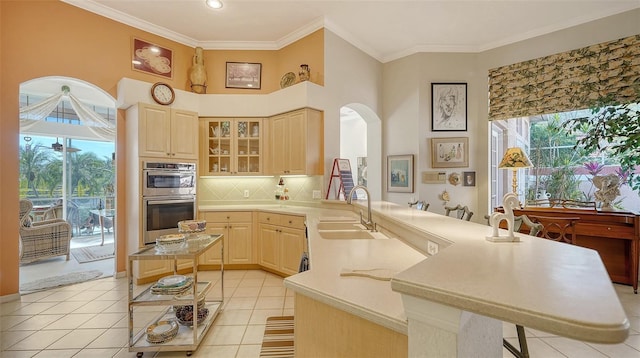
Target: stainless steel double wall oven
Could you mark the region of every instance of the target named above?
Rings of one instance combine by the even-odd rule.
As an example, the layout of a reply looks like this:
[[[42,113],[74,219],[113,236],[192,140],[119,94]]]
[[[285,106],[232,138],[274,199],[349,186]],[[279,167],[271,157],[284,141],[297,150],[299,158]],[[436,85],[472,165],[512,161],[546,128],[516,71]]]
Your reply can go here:
[[[143,187],[142,191],[143,199],[142,211],[144,244],[154,244],[158,236],[179,232],[176,225],[179,221],[196,219],[196,163],[158,162],[143,162]]]

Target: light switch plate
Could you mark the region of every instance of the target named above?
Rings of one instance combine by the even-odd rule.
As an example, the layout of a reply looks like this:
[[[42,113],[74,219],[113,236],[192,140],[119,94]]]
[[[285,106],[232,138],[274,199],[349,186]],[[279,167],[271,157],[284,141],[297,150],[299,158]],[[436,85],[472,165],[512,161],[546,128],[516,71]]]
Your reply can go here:
[[[243,194],[244,198],[249,198],[249,190],[245,189]]]

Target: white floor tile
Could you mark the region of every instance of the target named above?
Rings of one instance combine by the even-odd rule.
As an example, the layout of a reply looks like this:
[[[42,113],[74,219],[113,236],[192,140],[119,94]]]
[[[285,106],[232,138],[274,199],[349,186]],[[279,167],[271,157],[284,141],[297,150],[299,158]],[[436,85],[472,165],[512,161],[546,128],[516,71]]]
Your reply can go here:
[[[53,350],[45,350],[38,353],[33,357],[36,358],[69,358],[73,357],[77,354],[79,350],[75,349],[71,349],[63,350],[51,349]]]
[[[10,330],[34,330],[32,331],[40,330],[52,323],[64,317],[64,315],[35,315],[21,323],[11,328]]]
[[[78,352],[74,357],[75,358],[89,358],[108,357],[112,357],[116,355],[119,351],[121,349],[83,349]]]
[[[89,344],[86,348],[120,348],[125,347],[128,343],[128,329],[124,328],[113,328],[109,329]]]
[[[105,329],[77,329],[58,340],[47,348],[50,349],[70,349],[74,348],[81,349],[85,348],[87,346],[106,331]]]
[[[239,347],[236,357],[237,358],[258,358],[260,354],[261,346],[261,344],[255,345],[246,345],[244,344]]]
[[[9,349],[14,350],[29,350],[44,349],[58,340],[64,336],[71,332],[71,330],[44,330],[42,331],[38,331],[28,336],[28,337],[9,347]]]
[[[124,313],[102,313],[94,316],[90,319],[84,322],[79,328],[110,328],[118,322],[128,316]]]
[[[219,345],[238,345],[241,343],[246,327],[245,325],[233,326],[216,326],[214,325],[204,339],[201,344],[206,346]]]
[[[69,329],[73,330],[79,327],[84,323],[90,320],[96,314],[68,314],[44,327],[43,329],[49,330],[54,329]]]
[[[251,316],[252,310],[245,309],[243,310],[225,309],[216,319],[214,323],[216,325],[247,325]]]
[[[249,325],[246,329],[244,336],[242,340],[242,345],[261,345],[264,335],[265,325]]]

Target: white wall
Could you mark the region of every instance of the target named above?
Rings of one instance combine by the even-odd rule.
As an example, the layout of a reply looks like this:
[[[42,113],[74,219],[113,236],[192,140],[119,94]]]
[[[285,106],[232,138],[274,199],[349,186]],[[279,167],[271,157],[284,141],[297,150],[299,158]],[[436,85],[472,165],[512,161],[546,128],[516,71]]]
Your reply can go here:
[[[340,108],[346,105],[355,110],[367,121],[367,151],[369,159],[368,164],[368,186],[372,199],[379,200],[382,196],[382,148],[379,116],[382,106],[381,100],[382,82],[382,64],[347,42],[330,31],[325,29],[325,79],[326,101],[324,105],[325,143],[325,182],[330,178],[333,159],[340,157]]]
[[[385,64],[384,71],[384,141],[386,150],[385,155],[415,154],[414,169],[415,193],[386,193],[387,200],[403,205],[407,204],[412,197],[418,200],[423,200],[430,204],[429,211],[444,214],[445,203],[439,197],[445,189],[449,193],[451,200],[448,205],[466,204],[475,214],[473,220],[484,215],[478,215],[477,202],[477,187],[454,186],[450,184],[421,184],[421,173],[425,171],[443,171],[448,175],[455,172],[461,175],[463,171],[477,171],[477,163],[478,141],[476,140],[478,124],[477,102],[479,97],[471,94],[475,88],[482,88],[486,91],[486,81],[477,69],[477,55],[456,53],[420,53]],[[467,132],[431,132],[431,82],[460,82],[467,83],[468,90],[467,107]],[[435,137],[468,137],[470,149],[469,168],[431,168],[431,148],[430,139]]]
[[[357,183],[358,179],[357,166],[357,157],[367,157],[367,141],[363,134],[367,132],[367,123],[361,118],[353,118],[343,119],[341,120],[340,151],[340,158],[349,159],[352,171],[354,183]]]

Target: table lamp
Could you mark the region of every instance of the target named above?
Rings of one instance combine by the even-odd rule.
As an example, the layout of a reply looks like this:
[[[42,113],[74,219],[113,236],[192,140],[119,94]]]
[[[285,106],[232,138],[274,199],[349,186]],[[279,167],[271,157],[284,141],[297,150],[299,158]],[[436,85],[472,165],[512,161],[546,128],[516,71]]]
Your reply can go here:
[[[517,147],[512,147],[507,149],[498,167],[501,169],[511,169],[513,172],[512,185],[512,189],[513,193],[517,195],[517,175],[516,171],[519,169],[534,167],[525,152],[521,148]]]

